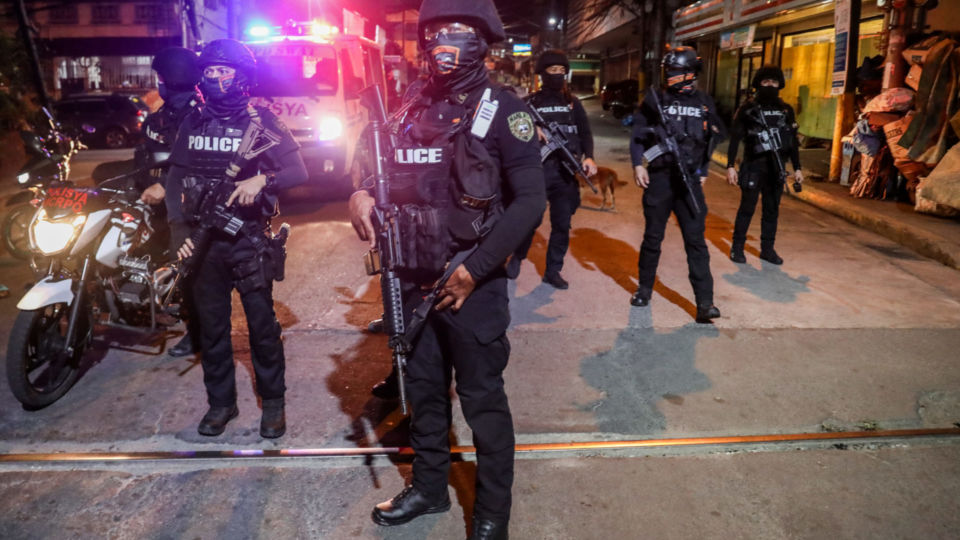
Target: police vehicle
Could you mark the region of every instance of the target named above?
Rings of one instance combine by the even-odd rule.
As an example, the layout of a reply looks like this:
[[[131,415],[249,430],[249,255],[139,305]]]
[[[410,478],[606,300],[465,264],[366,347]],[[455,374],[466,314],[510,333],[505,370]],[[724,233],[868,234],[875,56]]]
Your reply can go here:
[[[372,85],[385,86],[382,48],[378,43],[363,36],[343,34],[338,27],[316,21],[301,23],[288,23],[282,26],[254,26],[248,29],[245,44],[253,51],[258,63],[258,82],[252,93],[251,103],[267,108],[283,121],[298,142],[313,185],[317,187],[348,188],[358,183],[363,161],[356,154],[362,131],[368,122],[368,112],[361,105],[358,91]]]

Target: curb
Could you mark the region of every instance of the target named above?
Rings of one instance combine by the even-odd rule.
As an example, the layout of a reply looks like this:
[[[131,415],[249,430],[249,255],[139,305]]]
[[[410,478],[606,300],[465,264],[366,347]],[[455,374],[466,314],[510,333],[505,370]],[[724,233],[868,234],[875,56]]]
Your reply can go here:
[[[845,201],[818,189],[810,182],[804,182],[804,189],[799,194],[788,189],[784,191],[790,196],[837,216],[849,222],[881,235],[910,249],[925,257],[932,259],[956,270],[960,270],[960,247],[938,235],[880,214],[874,214],[849,204]],[[721,167],[726,166],[726,156],[716,150],[711,157],[712,161]]]

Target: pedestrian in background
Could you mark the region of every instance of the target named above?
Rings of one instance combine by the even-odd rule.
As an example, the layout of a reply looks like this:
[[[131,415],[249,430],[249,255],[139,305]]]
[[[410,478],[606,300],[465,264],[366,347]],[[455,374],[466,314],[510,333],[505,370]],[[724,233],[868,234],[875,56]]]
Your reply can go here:
[[[779,98],[779,92],[785,84],[784,74],[778,66],[764,66],[756,72],[752,82],[756,95],[741,106],[734,116],[727,158],[727,180],[730,185],[739,185],[741,193],[732,239],[730,255],[731,260],[741,264],[746,262],[744,251],[748,229],[758,201],[762,198],[760,259],[779,266],[783,261],[774,248],[778,224],[779,207],[786,180],[777,173],[789,159],[793,168],[794,181],[798,187],[803,181],[799,157],[798,127],[792,107]],[[737,172],[736,159],[741,141],[744,142],[744,158]]]
[[[237,288],[248,324],[252,363],[263,408],[259,434],[265,438],[275,438],[285,434],[285,356],[273,300],[273,280],[282,275],[283,261],[267,238],[271,218],[276,215],[276,193],[307,181],[307,173],[298,146],[287,128],[269,110],[249,105],[249,92],[256,75],[256,61],[250,50],[237,41],[220,38],[203,47],[199,60],[203,75],[200,87],[206,104],[191,114],[181,124],[171,158],[172,164],[166,184],[166,197],[174,244],[179,246],[178,255],[183,259],[198,257],[192,288],[201,334],[202,365],[209,409],[197,427],[200,435],[219,436],[229,421],[238,415],[234,360],[231,339],[231,295]],[[235,236],[215,229],[206,246],[194,246],[189,237],[193,228],[204,226],[185,213],[184,206],[197,206],[191,199],[200,195],[216,182],[234,177],[235,187],[225,207],[239,207],[235,214],[244,222]],[[267,149],[251,158],[237,150],[244,139],[273,141]]]
[[[597,173],[597,166],[593,159],[594,141],[586,113],[579,99],[571,93],[566,80],[569,69],[569,61],[565,53],[559,50],[547,50],[537,59],[536,72],[541,77],[542,89],[526,98],[528,105],[536,109],[547,123],[555,122],[567,137],[567,147],[573,155],[580,159],[583,170],[588,177]],[[581,203],[579,181],[564,168],[558,152],[553,152],[543,163],[549,209],[551,229],[546,256],[546,266],[542,281],[558,289],[568,289],[569,283],[560,275],[568,249],[572,217]],[[526,257],[533,240],[532,234],[524,242],[508,263],[508,276],[514,278],[519,274],[521,261]]]
[[[705,222],[707,207],[702,188],[707,178],[711,149],[724,132],[722,121],[718,118],[713,100],[695,87],[701,63],[694,48],[682,46],[668,50],[661,63],[662,89],[650,87],[634,118],[634,128],[630,146],[636,184],[644,189],[643,200],[645,228],[638,261],[639,274],[638,287],[630,301],[633,306],[647,306],[651,299],[666,226],[671,213],[676,215],[684,241],[691,284],[694,290],[697,322],[704,323],[721,316],[713,301],[713,280],[709,265],[709,254],[705,239]],[[677,163],[672,155],[657,146],[666,144],[664,137],[673,137],[680,149],[681,163]],[[691,186],[685,183],[678,167],[683,167],[694,181]],[[697,209],[687,198],[695,200]]]

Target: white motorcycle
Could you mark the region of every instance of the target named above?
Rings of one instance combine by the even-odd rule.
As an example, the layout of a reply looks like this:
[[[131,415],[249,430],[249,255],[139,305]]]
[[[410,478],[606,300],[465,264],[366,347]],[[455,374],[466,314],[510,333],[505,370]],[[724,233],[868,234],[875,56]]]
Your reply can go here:
[[[150,206],[139,201],[136,190],[106,187],[107,183],[94,188],[85,188],[66,183],[48,186],[29,225],[29,243],[35,266],[45,268],[43,276],[16,304],[20,312],[11,330],[6,359],[7,378],[12,392],[26,409],[38,409],[51,404],[64,395],[79,378],[82,356],[90,345],[96,326],[105,325],[150,334],[178,322],[178,306],[170,301],[175,289],[177,269],[175,264],[167,265],[155,246],[147,243],[155,233]]]

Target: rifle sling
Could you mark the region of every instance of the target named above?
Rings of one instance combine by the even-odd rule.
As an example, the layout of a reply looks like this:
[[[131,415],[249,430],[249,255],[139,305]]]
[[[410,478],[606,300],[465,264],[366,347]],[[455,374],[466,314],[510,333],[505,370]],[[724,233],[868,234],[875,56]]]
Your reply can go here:
[[[452,275],[455,270],[479,247],[478,243],[470,248],[459,252],[454,255],[449,262],[446,269],[431,291],[417,306],[414,310],[409,324],[403,336],[403,341],[406,347],[411,347],[413,342],[419,334],[436,301],[437,297],[445,284]]]

